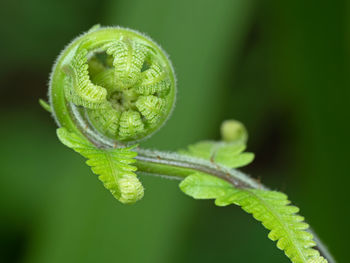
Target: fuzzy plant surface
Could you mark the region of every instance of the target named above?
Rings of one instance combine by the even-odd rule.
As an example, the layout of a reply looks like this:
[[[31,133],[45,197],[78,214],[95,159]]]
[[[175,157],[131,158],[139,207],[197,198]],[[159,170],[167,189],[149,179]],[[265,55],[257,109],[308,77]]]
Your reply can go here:
[[[125,204],[130,204],[140,200],[144,195],[144,189],[137,175],[145,174],[180,179],[180,190],[196,199],[214,199],[217,206],[237,205],[252,216],[270,231],[268,235],[293,263],[331,263],[335,262],[325,247],[312,232],[302,216],[298,215],[299,209],[291,204],[286,195],[280,192],[270,190],[257,181],[237,169],[253,161],[255,154],[246,152],[247,132],[241,123],[233,120],[225,121],[221,127],[222,141],[201,141],[177,152],[164,152],[139,148],[137,143],[155,133],[165,122],[170,115],[175,103],[176,85],[174,70],[165,52],[150,38],[133,30],[117,27],[101,27],[97,25],[75,39],[62,51],[53,67],[49,87],[49,102],[39,100],[43,108],[50,112],[58,125],[57,136],[62,143],[85,157],[93,172],[117,200]]]

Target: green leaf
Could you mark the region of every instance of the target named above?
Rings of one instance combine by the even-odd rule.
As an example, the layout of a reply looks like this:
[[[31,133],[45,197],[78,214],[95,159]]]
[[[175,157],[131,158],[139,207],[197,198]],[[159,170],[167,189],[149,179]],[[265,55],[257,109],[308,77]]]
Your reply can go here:
[[[244,125],[240,122],[236,120],[227,120],[222,123],[220,128],[222,140],[226,142],[231,142],[241,140],[242,140],[245,144],[248,138],[248,134],[246,129]]]
[[[216,199],[215,203],[219,206],[226,206],[232,204],[241,206],[243,210],[253,215],[254,218],[262,223],[270,232],[268,236],[272,241],[277,241],[277,247],[285,252],[286,255],[295,263],[325,263],[328,261],[320,256],[318,251],[313,248],[316,244],[311,233],[307,232],[309,226],[304,222],[304,218],[298,215],[299,209],[291,205],[285,194],[279,192],[256,189],[241,189],[235,188],[229,183],[216,177],[201,173],[197,173],[186,177],[180,184],[181,190],[188,195],[196,199]]]
[[[142,185],[134,172],[138,169],[130,164],[135,162],[134,156],[136,158],[137,153],[131,150],[136,147],[136,145],[124,148],[110,149],[102,149],[98,148],[85,139],[74,133],[70,133],[64,128],[57,129],[57,134],[61,142],[68,147],[73,149],[89,160],[86,161],[86,162],[103,183],[106,188],[111,192],[116,199],[123,203],[133,203],[141,199],[145,193]]]
[[[319,258],[309,260],[307,263],[327,263],[328,261],[322,257],[317,257]]]
[[[44,99],[39,99],[39,103],[42,107],[42,108],[48,112],[52,113],[52,110],[50,104],[43,100]]]
[[[246,147],[244,140],[238,140],[230,143],[225,142],[205,141],[199,142],[195,144],[189,146],[187,151],[181,151],[180,153],[189,155],[195,157],[204,159],[219,164],[223,165],[230,168],[236,168],[244,166],[252,162],[254,158],[254,153],[243,153]]]
[[[88,30],[89,33],[92,32],[98,31],[101,27],[101,25],[99,24],[97,24],[93,26]]]
[[[223,145],[219,146],[217,150],[214,158],[215,162],[229,167],[232,168],[236,168],[244,166],[252,162],[254,158],[254,154],[252,153],[243,153],[246,147],[245,146],[242,141],[239,143],[234,143],[228,144],[222,143]]]

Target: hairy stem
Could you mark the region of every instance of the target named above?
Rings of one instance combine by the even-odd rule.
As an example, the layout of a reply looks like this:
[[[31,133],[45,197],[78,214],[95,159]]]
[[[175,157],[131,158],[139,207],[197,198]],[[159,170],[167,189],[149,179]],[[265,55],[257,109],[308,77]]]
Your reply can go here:
[[[137,166],[139,172],[143,172],[156,175],[160,175],[180,177],[185,177],[197,171],[209,174],[227,181],[237,188],[250,188],[268,190],[265,186],[243,173],[235,169],[231,169],[215,163],[201,159],[175,153],[166,153],[159,151],[154,151],[141,149],[137,149],[138,155],[136,158],[137,162],[135,165]]]

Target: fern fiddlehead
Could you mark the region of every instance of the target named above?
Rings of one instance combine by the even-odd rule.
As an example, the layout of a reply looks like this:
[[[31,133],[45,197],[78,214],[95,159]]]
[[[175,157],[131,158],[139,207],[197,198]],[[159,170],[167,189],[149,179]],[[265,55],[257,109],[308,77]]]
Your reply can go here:
[[[277,247],[284,251],[293,263],[335,262],[322,245],[322,256],[316,248],[316,243],[303,218],[297,214],[299,210],[288,201],[286,195],[269,189],[236,169],[251,162],[254,157],[253,153],[245,153],[247,134],[243,125],[235,121],[228,121],[223,124],[221,129],[223,141],[206,141],[200,142],[176,153],[168,153],[138,148],[136,143],[150,136],[162,126],[171,113],[175,101],[176,87],[174,72],[170,62],[160,47],[147,37],[134,31],[118,27],[114,28],[95,26],[86,33],[75,39],[63,50],[53,68],[49,88],[49,105],[41,100],[40,104],[47,110],[51,112],[58,125],[57,135],[62,143],[88,159],[86,162],[115,198],[124,203],[132,203],[141,199],[144,193],[142,185],[136,174],[150,174],[181,179],[180,187],[183,192],[197,199],[216,199],[215,203],[220,206],[235,204],[241,206],[246,212],[250,213],[270,231],[269,238],[277,243]]]

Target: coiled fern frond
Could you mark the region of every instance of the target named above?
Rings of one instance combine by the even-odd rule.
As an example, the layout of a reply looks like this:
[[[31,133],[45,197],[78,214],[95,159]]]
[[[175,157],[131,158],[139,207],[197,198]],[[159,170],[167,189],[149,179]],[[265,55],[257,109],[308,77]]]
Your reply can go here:
[[[188,149],[173,153],[137,148],[135,142],[146,139],[157,131],[169,117],[174,106],[176,94],[176,84],[174,70],[167,56],[159,46],[149,38],[135,31],[121,28],[104,28],[96,26],[76,39],[64,49],[54,66],[51,74],[49,95],[50,104],[40,100],[41,105],[53,115],[58,125],[57,135],[62,143],[88,159],[86,162],[115,198],[123,203],[134,203],[144,196],[144,190],[135,173],[141,173],[176,178],[182,180],[180,187],[185,193],[197,199],[214,199],[217,206],[238,205],[264,225],[270,232],[268,236],[295,263],[335,263],[332,258],[323,246],[319,246],[325,260],[315,248],[316,244],[312,233],[308,230],[309,226],[304,222],[304,218],[298,215],[299,209],[291,205],[286,195],[266,188],[259,182],[236,169],[251,163],[255,154],[244,152],[248,135],[243,125],[236,121],[226,121],[222,127],[222,141],[203,141],[189,146]]]

